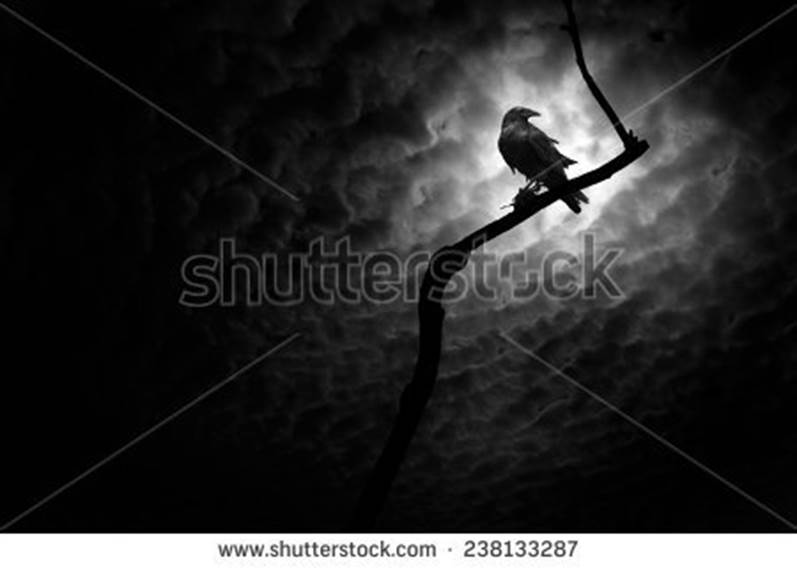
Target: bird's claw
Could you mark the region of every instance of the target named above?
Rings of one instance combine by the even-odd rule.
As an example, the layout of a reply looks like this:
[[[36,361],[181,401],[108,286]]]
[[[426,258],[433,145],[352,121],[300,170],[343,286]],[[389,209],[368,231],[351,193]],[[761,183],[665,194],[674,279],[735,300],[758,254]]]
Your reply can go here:
[[[527,183],[524,187],[519,188],[518,193],[519,194],[530,192],[534,195],[538,194],[540,189],[540,184],[537,180],[532,180]]]
[[[519,188],[518,192],[511,202],[511,207],[516,208],[521,207],[533,201],[538,194],[539,184],[533,183],[535,184],[530,183],[527,186]]]

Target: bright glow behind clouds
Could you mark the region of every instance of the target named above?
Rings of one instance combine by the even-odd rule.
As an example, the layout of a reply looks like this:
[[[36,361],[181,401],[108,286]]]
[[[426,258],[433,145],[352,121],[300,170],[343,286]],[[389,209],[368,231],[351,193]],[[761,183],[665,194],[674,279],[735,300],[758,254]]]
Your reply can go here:
[[[545,43],[529,31],[521,36],[516,34],[503,50],[475,52],[462,56],[460,63],[466,78],[441,100],[446,102],[430,112],[427,125],[433,134],[432,149],[452,145],[457,151],[429,158],[422,171],[416,171],[411,222],[414,243],[431,243],[435,247],[452,241],[508,212],[501,207],[509,204],[526,179],[520,174],[512,175],[498,151],[497,144],[503,114],[512,106],[527,106],[542,114],[531,121],[559,143],[559,151],[578,162],[566,170],[571,178],[597,167],[621,152],[622,145],[614,129],[588,89],[574,61],[552,65],[546,50],[571,49],[567,41]],[[656,137],[656,149],[611,178],[586,191],[591,202],[580,215],[575,215],[560,201],[491,244],[498,251],[519,250],[533,245],[543,239],[554,239],[562,246],[600,217],[605,205],[623,190],[634,190],[638,180],[655,167],[674,162],[689,144],[710,134],[715,129],[712,120],[693,109],[681,109],[675,114],[669,106],[669,99],[663,99],[624,123],[643,137]],[[611,69],[617,49],[593,44],[587,46],[590,70],[600,85]],[[629,77],[627,89],[639,95],[634,107],[650,99],[670,83],[640,85],[634,77]],[[650,210],[644,214],[650,219],[669,202],[664,198],[642,205]],[[623,109],[615,108],[621,116]]]
[[[614,131],[606,121],[575,66],[558,81],[543,81],[533,84],[526,80],[513,65],[487,69],[494,60],[470,66],[471,71],[481,76],[484,84],[493,86],[487,94],[495,112],[488,120],[491,128],[482,128],[482,121],[474,125],[460,113],[454,121],[457,126],[450,129],[461,142],[469,141],[472,156],[476,156],[476,164],[468,164],[468,174],[459,177],[470,190],[470,204],[477,204],[489,220],[507,212],[500,207],[509,203],[526,179],[520,174],[512,175],[496,147],[503,112],[516,105],[528,106],[540,112],[542,116],[533,118],[534,124],[559,141],[559,151],[579,162],[566,170],[570,178],[599,165],[620,150],[621,146]],[[533,222],[526,224],[500,239],[496,246],[500,249],[514,249],[531,245],[565,222],[570,234],[586,227],[600,215],[601,206],[629,182],[631,169],[604,183],[600,187],[588,192],[591,204],[576,218],[564,204],[558,204],[540,213]],[[637,165],[635,175],[642,173]],[[472,178],[474,166],[476,170],[476,178]],[[596,130],[600,133],[597,137],[593,134]]]

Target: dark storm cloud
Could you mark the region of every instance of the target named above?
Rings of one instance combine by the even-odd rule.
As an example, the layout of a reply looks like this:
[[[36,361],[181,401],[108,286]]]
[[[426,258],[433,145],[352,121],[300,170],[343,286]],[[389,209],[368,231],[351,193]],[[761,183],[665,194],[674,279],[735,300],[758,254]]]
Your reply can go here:
[[[303,205],[291,212],[269,188],[255,186],[260,216],[281,219],[265,233],[267,243],[283,248],[292,239],[311,239],[317,231],[354,234],[360,243],[408,247],[416,237],[402,228],[409,216],[428,228],[422,238],[438,244],[450,234],[433,235],[435,223],[462,225],[447,216],[453,201],[469,195],[468,180],[453,176],[448,182],[438,179],[441,171],[463,171],[483,156],[468,138],[473,131],[494,131],[502,111],[489,94],[499,77],[486,77],[471,69],[475,61],[484,66],[504,54],[517,60],[512,64],[532,85],[556,81],[572,63],[565,37],[557,27],[562,15],[559,4],[503,3],[494,7],[479,3],[396,3],[366,2],[335,5],[318,1],[267,8],[240,6],[234,11],[209,4],[191,12],[191,25],[177,31],[178,42],[168,36],[170,56],[159,63],[164,73],[188,77],[192,86],[160,88],[178,103],[190,87],[192,112],[202,123],[211,122],[212,133],[267,174],[275,177],[303,196]],[[590,39],[603,47],[595,53],[624,56],[622,63],[610,67],[619,78],[638,65],[637,55],[651,43],[633,21],[651,21],[650,13],[676,27],[676,17],[656,9],[617,10],[605,7],[584,9],[585,26],[596,22]],[[191,226],[202,232],[207,211],[236,212],[236,195],[221,188],[211,193],[210,204]],[[265,228],[251,217],[249,236],[258,241]],[[637,97],[639,88],[618,92],[618,96]],[[677,51],[659,49],[655,53],[677,58]],[[425,193],[425,187],[442,184],[446,189]],[[537,42],[528,55],[522,54],[530,42]],[[221,227],[238,225],[232,220],[219,222]],[[654,59],[649,68],[660,69],[662,64]],[[459,123],[462,134],[449,134]],[[637,84],[649,82],[637,73]]]
[[[366,2],[339,4],[312,2],[285,9],[280,26],[260,27],[254,32],[251,11],[243,10],[236,16],[207,9],[207,24],[197,24],[192,34],[181,38],[182,55],[171,65],[202,69],[205,79],[193,102],[215,117],[216,127],[249,161],[298,191],[311,211],[290,223],[308,234],[318,230],[358,228],[364,242],[373,239],[386,243],[395,238],[394,229],[412,210],[410,191],[417,168],[432,159],[441,170],[441,159],[456,168],[475,159],[466,142],[451,149],[447,160],[434,156],[452,140],[436,135],[430,122],[439,112],[462,114],[473,127],[496,128],[484,119],[500,112],[483,93],[484,89],[462,65],[470,55],[498,49],[518,32],[508,29],[517,19],[531,17],[527,8],[509,6],[504,10],[477,4],[449,5]],[[261,195],[264,210],[276,196]],[[534,8],[534,20],[543,20],[539,9]],[[365,227],[372,227],[373,235],[362,234]],[[331,208],[316,207],[330,199]]]

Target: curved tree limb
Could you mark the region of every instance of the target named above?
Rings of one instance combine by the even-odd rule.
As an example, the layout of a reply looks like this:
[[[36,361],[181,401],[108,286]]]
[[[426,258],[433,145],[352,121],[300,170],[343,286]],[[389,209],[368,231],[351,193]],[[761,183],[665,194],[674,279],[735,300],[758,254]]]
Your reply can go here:
[[[604,181],[636,160],[649,148],[648,143],[635,137],[631,131],[627,131],[617,115],[589,73],[585,61],[574,11],[571,0],[563,0],[569,21],[563,28],[570,35],[580,71],[592,94],[608,117],[624,145],[622,152],[596,169],[568,181],[543,193],[524,200],[510,213],[482,227],[451,246],[443,247],[432,256],[421,285],[418,307],[419,325],[418,358],[412,379],[403,392],[392,430],[355,509],[351,529],[362,531],[371,529],[385,501],[419,423],[436,381],[441,353],[442,329],[445,312],[441,304],[444,290],[452,277],[466,266],[470,253],[478,247],[508,231],[563,197]]]
[[[586,83],[594,97],[601,107],[615,129],[619,137],[626,147],[634,143],[632,133],[624,128],[620,119],[603,94],[589,72],[587,68],[584,56],[578,27],[572,3],[572,0],[564,0],[565,7],[568,19],[568,23],[562,26],[562,29],[570,35],[573,44],[577,65]]]

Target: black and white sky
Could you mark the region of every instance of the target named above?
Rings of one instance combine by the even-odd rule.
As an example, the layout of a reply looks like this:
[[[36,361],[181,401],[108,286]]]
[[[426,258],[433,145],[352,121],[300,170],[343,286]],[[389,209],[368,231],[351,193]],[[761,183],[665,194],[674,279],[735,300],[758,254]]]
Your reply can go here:
[[[542,113],[537,122],[577,164],[570,173],[586,172],[620,151],[619,141],[577,72],[559,1],[155,1],[143,3],[56,3],[31,0],[6,4],[297,195],[290,200],[7,13],[0,11],[0,122],[4,142],[0,223],[6,298],[2,392],[4,484],[0,490],[0,515],[11,518],[290,334],[303,334],[292,345],[15,525],[26,531],[329,531],[342,529],[390,427],[400,392],[412,374],[417,342],[415,306],[411,303],[187,308],[178,304],[181,262],[191,254],[215,252],[225,236],[250,254],[303,252],[314,238],[348,238],[358,250],[386,250],[402,255],[443,246],[499,216],[522,182],[503,164],[496,145],[502,114],[520,104]],[[629,168],[588,192],[592,202],[579,217],[558,203],[497,241],[493,250],[541,255],[554,248],[577,251],[582,233],[590,231],[602,248],[623,248],[613,272],[626,298],[458,303],[448,311],[438,385],[378,527],[390,531],[781,531],[783,524],[578,391],[500,338],[503,330],[787,518],[796,519],[797,426],[794,342],[797,337],[797,229],[795,65],[791,51],[797,20],[794,12],[680,85],[668,88],[790,6],[785,2],[719,4],[663,1],[575,3],[590,69],[626,125],[650,143],[651,150]]]

